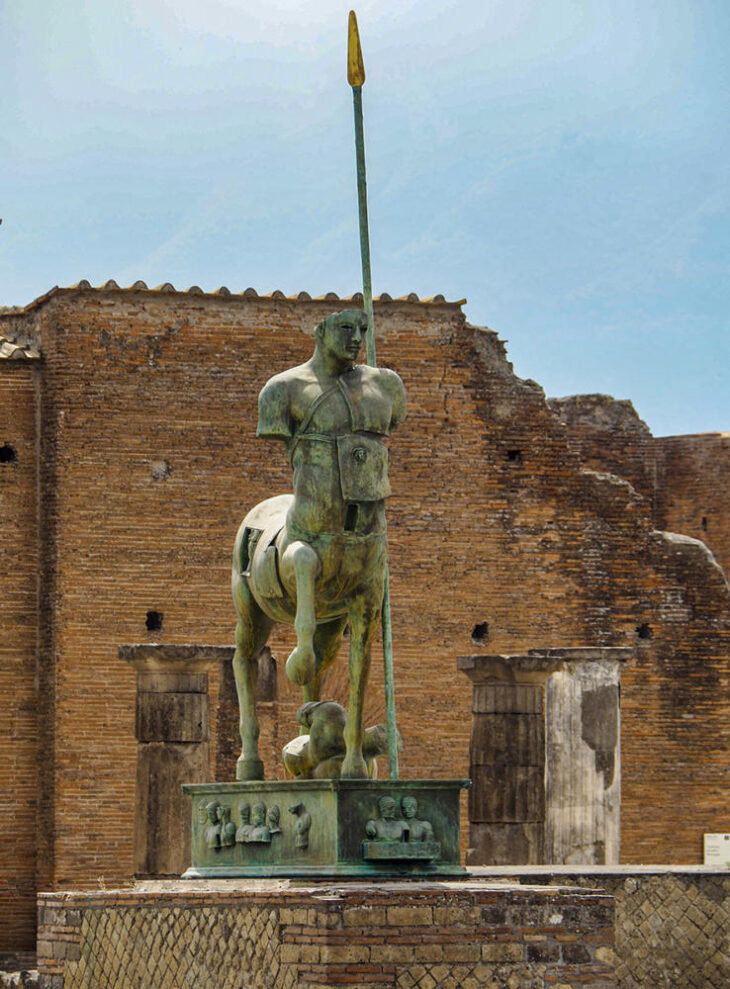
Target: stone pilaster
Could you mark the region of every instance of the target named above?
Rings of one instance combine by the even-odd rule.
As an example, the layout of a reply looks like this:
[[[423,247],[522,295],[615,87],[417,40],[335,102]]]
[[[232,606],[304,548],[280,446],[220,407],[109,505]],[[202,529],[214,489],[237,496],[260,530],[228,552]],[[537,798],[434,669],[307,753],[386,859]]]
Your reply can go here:
[[[127,661],[137,670],[136,736],[138,744],[135,823],[135,874],[141,877],[178,876],[190,865],[190,799],[182,794],[181,783],[208,782],[210,775],[208,670],[231,655],[231,647],[163,645],[145,645],[119,646],[119,658]]]
[[[523,655],[479,655],[459,657],[457,666],[473,683],[473,718],[470,751],[470,773],[473,783],[469,802],[470,844],[466,863],[490,865],[553,863],[613,863],[618,861],[620,808],[619,668],[632,651],[618,648],[534,649]]]

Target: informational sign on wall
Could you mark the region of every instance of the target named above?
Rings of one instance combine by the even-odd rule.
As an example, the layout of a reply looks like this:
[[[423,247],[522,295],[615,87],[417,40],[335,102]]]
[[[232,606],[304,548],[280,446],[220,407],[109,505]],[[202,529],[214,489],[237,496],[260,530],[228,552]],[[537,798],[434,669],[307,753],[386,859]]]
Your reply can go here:
[[[716,866],[730,866],[730,834],[724,834],[704,833],[704,864]]]

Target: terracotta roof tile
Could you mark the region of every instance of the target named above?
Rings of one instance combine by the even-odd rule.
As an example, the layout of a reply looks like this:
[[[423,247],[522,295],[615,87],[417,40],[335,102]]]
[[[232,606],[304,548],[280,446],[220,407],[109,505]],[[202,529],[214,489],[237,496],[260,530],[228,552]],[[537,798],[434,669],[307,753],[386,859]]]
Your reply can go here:
[[[80,291],[101,292],[117,291],[122,292],[146,292],[254,299],[324,302],[332,303],[347,302],[362,306],[363,298],[362,293],[358,291],[349,296],[341,296],[331,291],[314,298],[306,290],[288,296],[279,288],[261,296],[254,288],[249,287],[237,293],[224,286],[212,292],[206,292],[199,286],[193,285],[186,289],[177,289],[169,281],[150,289],[143,280],[137,280],[127,287],[121,287],[113,278],[98,286],[92,286],[88,280],[83,279],[74,285],[63,287],[56,286],[26,306],[0,307],[0,316],[23,313],[36,308],[57,293]],[[465,304],[465,299],[449,302],[440,294],[421,299],[413,292],[395,299],[388,292],[383,292],[373,300],[379,303],[416,303],[430,305],[442,305],[459,307]]]

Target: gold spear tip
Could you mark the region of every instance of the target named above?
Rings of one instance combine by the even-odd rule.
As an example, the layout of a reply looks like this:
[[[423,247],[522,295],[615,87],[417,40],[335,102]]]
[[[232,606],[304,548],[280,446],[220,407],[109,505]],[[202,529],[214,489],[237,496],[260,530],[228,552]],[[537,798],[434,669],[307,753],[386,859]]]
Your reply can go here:
[[[347,71],[348,83],[353,87],[362,86],[365,81],[365,72],[356,16],[354,11],[349,11],[348,38]]]

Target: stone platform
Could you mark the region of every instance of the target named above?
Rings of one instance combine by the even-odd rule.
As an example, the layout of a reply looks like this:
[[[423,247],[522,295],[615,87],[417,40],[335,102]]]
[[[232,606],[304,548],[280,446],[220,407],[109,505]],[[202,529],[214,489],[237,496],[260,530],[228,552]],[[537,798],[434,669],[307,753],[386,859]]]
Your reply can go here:
[[[308,989],[333,985],[377,989],[472,989],[482,986],[518,989],[607,989],[616,985],[613,966],[614,906],[612,897],[593,890],[522,886],[491,880],[409,881],[321,883],[269,880],[147,882],[132,889],[40,894],[38,960],[41,989],[129,989],[175,989],[185,986],[207,989]]]
[[[466,874],[460,862],[459,822],[461,790],[469,786],[469,780],[334,780],[330,779],[183,784],[182,791],[192,797],[192,866],[182,878],[298,877],[317,878],[423,876],[460,877]]]

